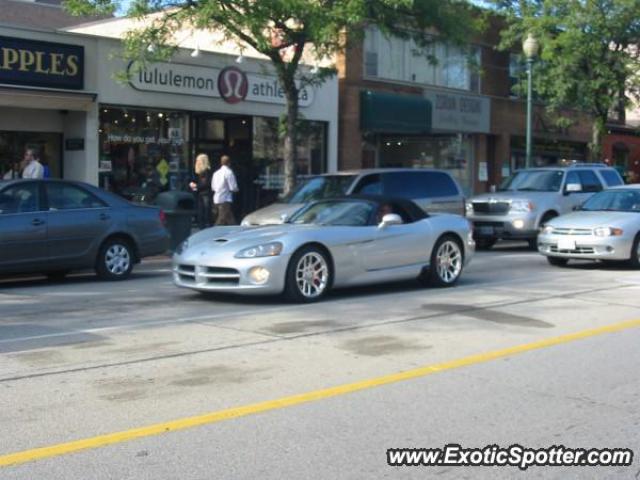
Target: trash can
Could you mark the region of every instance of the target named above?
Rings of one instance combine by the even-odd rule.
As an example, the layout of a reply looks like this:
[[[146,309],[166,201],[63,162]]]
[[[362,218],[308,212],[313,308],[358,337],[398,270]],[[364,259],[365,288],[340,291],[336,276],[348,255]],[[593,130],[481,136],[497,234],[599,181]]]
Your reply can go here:
[[[193,194],[182,191],[167,191],[157,195],[155,203],[159,207],[164,211],[166,218],[166,226],[170,236],[170,250],[173,252],[185,240],[190,236],[191,232],[192,219],[195,214],[195,200]]]

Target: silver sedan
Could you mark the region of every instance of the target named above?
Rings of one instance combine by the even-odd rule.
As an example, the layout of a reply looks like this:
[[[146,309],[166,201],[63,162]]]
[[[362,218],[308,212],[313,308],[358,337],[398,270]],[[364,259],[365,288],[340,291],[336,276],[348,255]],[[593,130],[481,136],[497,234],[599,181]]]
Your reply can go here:
[[[360,198],[349,197],[316,202],[300,210],[286,224],[257,227],[216,227],[202,231],[192,236],[179,247],[173,259],[174,282],[178,286],[200,291],[229,292],[247,294],[284,294],[291,300],[305,302],[319,300],[332,288],[418,278],[436,286],[451,286],[457,282],[465,265],[472,257],[475,247],[469,222],[461,216],[446,214],[429,216],[410,201],[374,197]]]
[[[538,251],[544,254],[552,265],[563,266],[571,259],[628,261],[633,267],[640,267],[640,185],[616,187],[599,193],[591,197],[575,212],[555,218],[549,222],[538,237]]]

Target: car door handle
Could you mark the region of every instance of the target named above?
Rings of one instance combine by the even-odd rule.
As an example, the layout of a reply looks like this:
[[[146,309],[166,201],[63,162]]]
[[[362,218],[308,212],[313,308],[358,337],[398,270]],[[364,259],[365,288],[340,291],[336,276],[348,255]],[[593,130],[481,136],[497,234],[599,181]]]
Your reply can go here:
[[[45,221],[41,219],[35,218],[37,219],[33,219],[31,223],[32,223],[33,226],[40,226],[46,223],[45,222]]]
[[[104,221],[105,220],[109,220],[111,218],[110,215],[106,214],[107,213],[104,213],[100,214],[99,218]]]

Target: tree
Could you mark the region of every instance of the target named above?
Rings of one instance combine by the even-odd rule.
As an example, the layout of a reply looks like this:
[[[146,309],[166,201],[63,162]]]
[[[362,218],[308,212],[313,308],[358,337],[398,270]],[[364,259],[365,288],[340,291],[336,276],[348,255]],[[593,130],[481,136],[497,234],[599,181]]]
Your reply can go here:
[[[254,49],[271,61],[286,98],[286,125],[284,141],[285,194],[293,188],[295,181],[295,162],[300,89],[308,85],[319,85],[335,72],[333,68],[309,69],[301,64],[304,54],[317,61],[329,58],[346,48],[346,41],[361,38],[367,25],[373,22],[386,32],[402,36],[413,36],[426,42],[425,29],[436,28],[440,37],[459,43],[476,24],[471,20],[470,7],[465,0],[133,0],[126,15],[147,21],[144,27],[128,32],[124,41],[124,57],[142,64],[169,59],[177,47],[173,39],[178,31],[191,28],[220,33],[246,47]],[[108,0],[66,0],[65,5],[73,14],[111,14],[120,7],[120,2]]]
[[[502,48],[508,49],[519,48],[523,39],[530,32],[540,41],[541,49],[540,61],[535,66],[534,87],[539,97],[555,112],[566,106],[590,113],[594,119],[590,149],[591,161],[601,161],[602,141],[606,124],[614,111],[623,119],[625,108],[637,98],[640,87],[639,67],[640,23],[640,2],[636,0],[493,0],[494,6],[507,17],[508,27],[502,31]]]

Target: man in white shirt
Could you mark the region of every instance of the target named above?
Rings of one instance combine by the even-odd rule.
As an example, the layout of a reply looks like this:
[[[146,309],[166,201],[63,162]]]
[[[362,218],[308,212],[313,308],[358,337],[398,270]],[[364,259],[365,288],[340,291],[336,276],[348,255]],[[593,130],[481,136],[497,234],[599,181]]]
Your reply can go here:
[[[39,159],[38,155],[34,149],[26,148],[24,156],[24,162],[25,166],[22,173],[22,178],[29,179],[40,179],[44,178],[44,168],[42,164],[38,161]]]
[[[220,160],[221,166],[212,176],[212,189],[214,193],[213,198],[216,215],[216,220],[215,225],[236,225],[235,218],[232,209],[233,193],[238,191],[237,181],[233,172],[230,167],[230,159],[228,155],[223,155]]]

